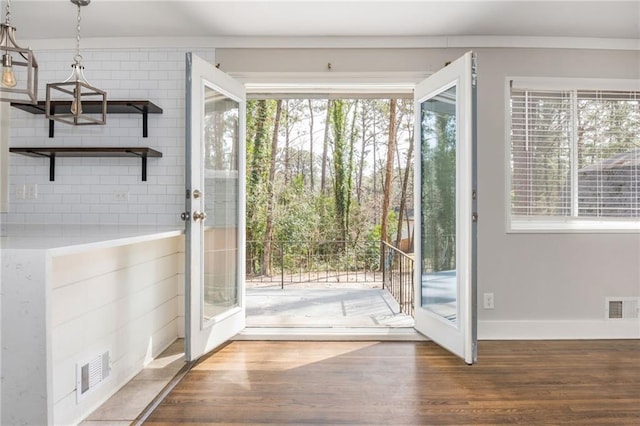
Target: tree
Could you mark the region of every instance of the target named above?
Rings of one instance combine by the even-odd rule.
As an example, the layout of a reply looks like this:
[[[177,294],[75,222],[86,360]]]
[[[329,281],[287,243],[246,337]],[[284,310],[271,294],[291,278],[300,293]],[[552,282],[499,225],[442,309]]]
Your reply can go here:
[[[346,233],[350,235],[350,218],[352,201],[353,179],[353,163],[356,139],[358,134],[356,123],[357,119],[358,104],[359,100],[355,100],[353,107],[353,113],[351,126],[350,139],[348,154],[348,159],[346,163],[346,179],[347,179],[345,192],[346,200],[345,223]]]
[[[266,147],[268,139],[270,114],[268,104],[266,100],[248,101],[249,109],[256,112],[247,118],[247,128],[251,130],[252,138],[247,141],[247,162],[248,166],[247,175],[247,205],[252,206],[247,212],[246,219],[246,229],[247,241],[254,241],[254,245],[248,251],[246,268],[248,272],[256,272],[258,259],[255,255],[259,248],[255,245],[255,241],[260,241],[264,226],[264,211],[266,203],[264,197],[264,184],[266,153]]]
[[[408,187],[410,172],[412,170],[414,141],[413,134],[413,116],[409,113],[405,116],[409,117],[406,122],[406,129],[409,135],[408,139],[409,141],[409,146],[407,152],[406,163],[404,172],[404,176],[402,180],[401,197],[399,205],[398,222],[396,240],[395,246],[399,248],[402,235],[402,226],[407,208],[406,207],[408,191],[407,192]],[[411,236],[409,235],[410,229],[407,228],[409,238],[411,241]],[[398,152],[398,159],[400,156]],[[409,244],[411,244],[410,240]]]
[[[270,275],[271,255],[273,230],[274,212],[274,187],[276,163],[276,158],[278,143],[278,137],[282,106],[282,100],[277,100],[271,149],[268,183],[267,184],[267,196],[266,219],[264,241],[263,257],[261,271],[261,275]]]
[[[382,210],[381,223],[381,239],[384,241],[388,241],[388,222],[389,206],[392,188],[391,184],[393,177],[393,164],[397,134],[396,133],[396,111],[397,99],[391,99],[389,106],[389,123],[388,142],[384,184]]]
[[[347,142],[346,139],[346,101],[342,100],[334,100],[331,111],[331,121],[333,133],[333,154],[334,176],[334,197],[336,213],[336,223],[338,228],[341,241],[347,242],[347,220],[346,216],[348,209],[348,165],[346,161]]]
[[[329,135],[330,121],[331,123],[330,115],[332,110],[333,102],[332,100],[328,100],[325,121],[325,127],[323,143],[323,147],[321,169],[321,193],[326,194],[326,179],[327,165],[328,151]]]
[[[313,108],[312,99],[308,99],[309,113],[309,128],[310,128],[309,132],[310,160],[309,164],[310,170],[310,189],[313,194],[314,188],[314,152],[313,148],[314,144],[314,113]]]

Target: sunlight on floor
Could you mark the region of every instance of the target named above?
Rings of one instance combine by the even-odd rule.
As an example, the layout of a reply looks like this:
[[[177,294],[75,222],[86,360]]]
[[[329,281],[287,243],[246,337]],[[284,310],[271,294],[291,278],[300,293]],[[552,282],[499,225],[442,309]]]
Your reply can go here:
[[[191,371],[285,371],[301,367],[333,358],[376,345],[378,342],[332,342],[321,349],[317,348],[317,342],[299,342],[293,347],[283,347],[276,342],[264,343],[267,347],[271,344],[279,347],[279,351],[264,351],[259,362],[247,362],[244,356],[240,357],[237,353],[230,357],[223,349],[213,355],[213,359],[206,363],[202,363],[194,367]]]

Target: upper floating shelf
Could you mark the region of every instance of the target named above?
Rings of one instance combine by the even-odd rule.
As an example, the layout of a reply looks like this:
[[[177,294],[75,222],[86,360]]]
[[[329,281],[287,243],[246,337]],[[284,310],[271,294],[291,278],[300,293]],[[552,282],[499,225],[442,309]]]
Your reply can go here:
[[[107,100],[107,114],[141,114],[143,119],[142,128],[143,126],[143,137],[148,137],[148,114],[162,114],[163,110],[152,102],[147,100]],[[39,101],[35,104],[12,102],[11,106],[33,114],[45,114],[46,101]],[[101,109],[101,101],[83,101],[82,106],[85,114],[100,113]],[[70,113],[71,101],[51,101],[51,105],[53,112],[64,113]],[[49,138],[54,137],[54,121],[49,119]]]

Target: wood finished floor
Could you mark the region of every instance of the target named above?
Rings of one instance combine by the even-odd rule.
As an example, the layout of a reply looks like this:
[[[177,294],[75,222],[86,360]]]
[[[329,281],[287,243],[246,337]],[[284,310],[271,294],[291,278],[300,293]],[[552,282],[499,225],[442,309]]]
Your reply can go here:
[[[470,367],[431,342],[233,342],[197,364],[150,416],[146,425],[204,424],[425,425],[453,425],[510,424],[640,425],[640,340],[609,340],[605,341],[482,341],[479,345],[479,363]]]

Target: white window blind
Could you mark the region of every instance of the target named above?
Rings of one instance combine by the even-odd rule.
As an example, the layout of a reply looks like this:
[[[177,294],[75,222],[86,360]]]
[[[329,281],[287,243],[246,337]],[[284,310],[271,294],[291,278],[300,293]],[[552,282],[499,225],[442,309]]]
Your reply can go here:
[[[640,218],[640,97],[637,91],[626,91],[511,89],[511,217],[516,218],[570,217],[577,218]]]

